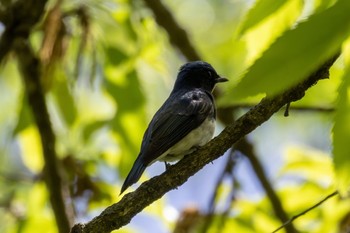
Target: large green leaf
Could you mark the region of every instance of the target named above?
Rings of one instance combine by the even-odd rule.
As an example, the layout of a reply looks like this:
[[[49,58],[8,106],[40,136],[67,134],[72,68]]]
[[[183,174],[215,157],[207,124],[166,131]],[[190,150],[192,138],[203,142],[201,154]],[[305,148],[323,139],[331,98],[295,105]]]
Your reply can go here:
[[[246,16],[246,17],[241,27],[241,32],[243,35],[245,31],[254,26],[275,12],[285,4],[287,0],[277,0],[279,1],[273,0],[258,0],[254,5],[249,11]]]
[[[278,93],[302,80],[333,55],[340,49],[342,43],[350,33],[350,1],[338,1],[335,5],[322,12],[313,15],[306,21],[301,23],[295,28],[288,31],[274,43],[270,47],[250,68],[231,93],[231,98],[243,98],[261,93],[274,94]]]
[[[336,177],[336,182],[339,190],[341,194],[345,195],[349,191],[350,183],[350,154],[349,150],[350,130],[350,40],[347,44],[347,49],[345,49],[345,56],[347,59],[347,68],[344,74],[342,82],[339,88],[338,95],[338,99],[336,105],[337,110],[334,119],[335,121],[333,129],[333,145],[334,165]]]

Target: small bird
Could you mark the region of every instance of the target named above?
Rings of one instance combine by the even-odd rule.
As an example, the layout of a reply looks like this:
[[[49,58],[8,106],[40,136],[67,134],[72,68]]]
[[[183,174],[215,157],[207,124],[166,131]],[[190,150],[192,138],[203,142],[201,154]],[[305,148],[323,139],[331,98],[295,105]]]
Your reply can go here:
[[[214,99],[211,93],[216,83],[225,82],[229,80],[219,76],[211,65],[202,61],[195,61],[184,64],[180,69],[172,91],[167,99],[154,116],[144,134],[140,152],[129,173],[121,189],[120,195],[130,186],[138,181],[147,166],[151,165],[153,162],[158,161],[170,162],[179,160],[199,147],[207,143],[213,136],[215,128],[216,110]]]

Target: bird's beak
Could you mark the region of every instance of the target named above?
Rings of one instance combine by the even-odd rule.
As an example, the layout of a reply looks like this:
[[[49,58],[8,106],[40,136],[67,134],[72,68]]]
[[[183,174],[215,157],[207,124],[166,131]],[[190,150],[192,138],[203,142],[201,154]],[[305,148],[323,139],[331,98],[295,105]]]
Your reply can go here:
[[[228,79],[223,77],[220,77],[216,79],[216,83],[225,82],[230,81]]]

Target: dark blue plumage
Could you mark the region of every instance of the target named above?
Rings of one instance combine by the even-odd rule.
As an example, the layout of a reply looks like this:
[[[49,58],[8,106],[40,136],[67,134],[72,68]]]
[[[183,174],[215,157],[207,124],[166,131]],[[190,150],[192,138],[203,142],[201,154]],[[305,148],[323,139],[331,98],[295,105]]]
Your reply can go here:
[[[158,160],[161,161],[175,161],[180,159],[185,155],[190,153],[198,147],[202,146],[212,138],[214,132],[215,126],[216,111],[213,97],[211,93],[216,83],[228,81],[224,78],[221,78],[210,64],[200,61],[196,61],[187,63],[181,67],[173,89],[168,98],[154,116],[149,125],[144,135],[140,152],[122,187],[121,194],[131,185],[138,181],[147,166]]]

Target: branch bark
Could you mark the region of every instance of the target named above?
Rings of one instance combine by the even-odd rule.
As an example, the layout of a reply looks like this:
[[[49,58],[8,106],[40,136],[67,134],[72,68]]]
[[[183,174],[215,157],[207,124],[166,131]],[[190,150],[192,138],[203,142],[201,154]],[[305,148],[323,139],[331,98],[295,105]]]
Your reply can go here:
[[[47,0],[19,0],[13,2],[15,3],[7,5],[6,9],[0,12],[0,21],[5,25],[5,30],[2,35],[0,39],[0,63],[4,58],[11,50],[14,42],[17,38],[27,38],[34,25],[38,23],[43,14],[44,10]]]
[[[30,33],[33,28],[39,21],[44,13],[44,9],[46,5],[47,0],[19,0],[6,6],[6,10],[0,11],[0,21],[5,25],[5,30],[0,39],[0,63],[8,53],[13,50],[16,53],[21,74],[24,82],[27,98],[40,134],[45,162],[44,169],[44,174],[46,185],[49,191],[50,200],[58,228],[60,233],[67,233],[70,229],[69,219],[64,199],[62,182],[57,164],[57,157],[55,149],[55,136],[52,129],[44,95],[41,85],[40,62],[30,47],[28,39]]]
[[[72,228],[71,233],[93,233],[98,232],[103,233],[118,229],[129,223],[134,216],[146,207],[161,197],[167,192],[183,184],[189,177],[193,175],[206,165],[223,155],[227,149],[270,118],[276,112],[287,103],[299,100],[304,96],[306,90],[317,83],[318,81],[329,77],[329,69],[336,59],[332,58],[309,77],[306,80],[281,94],[271,98],[265,98],[257,105],[232,124],[228,126],[216,137],[197,151],[185,157],[176,164],[170,167],[166,172],[143,183],[136,191],[126,194],[119,202],[112,205],[105,209],[101,214],[85,224],[77,224]]]
[[[49,196],[58,228],[60,233],[66,233],[70,231],[70,225],[67,210],[64,200],[62,179],[61,178],[57,164],[58,164],[55,146],[55,136],[51,124],[49,115],[40,81],[40,63],[29,46],[27,40],[17,39],[14,45],[15,50],[17,55],[21,73],[24,81],[27,96],[30,107],[40,134],[45,164],[44,167],[44,174],[46,185],[49,191]]]

